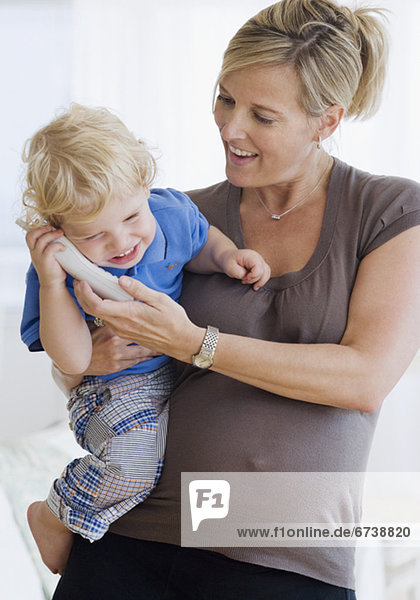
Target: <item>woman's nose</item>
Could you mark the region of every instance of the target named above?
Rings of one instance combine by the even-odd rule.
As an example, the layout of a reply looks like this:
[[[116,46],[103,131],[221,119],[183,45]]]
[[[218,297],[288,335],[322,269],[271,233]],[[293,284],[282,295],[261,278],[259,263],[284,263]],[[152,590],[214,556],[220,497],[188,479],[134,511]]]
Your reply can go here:
[[[232,110],[228,115],[226,115],[220,127],[221,136],[224,141],[228,142],[235,139],[245,139],[247,135],[246,132],[246,125],[242,116],[238,113]]]

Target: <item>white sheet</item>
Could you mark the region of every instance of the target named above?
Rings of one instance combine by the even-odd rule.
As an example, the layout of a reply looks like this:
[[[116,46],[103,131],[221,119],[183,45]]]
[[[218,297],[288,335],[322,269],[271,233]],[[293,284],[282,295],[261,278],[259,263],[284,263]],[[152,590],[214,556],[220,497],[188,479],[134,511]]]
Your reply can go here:
[[[71,459],[84,453],[74,440],[66,422],[32,435],[0,441],[0,568],[0,599],[11,600],[45,600],[51,598],[58,581],[58,576],[52,574],[42,562],[26,521],[26,508],[32,501],[45,498],[51,484]]]
[[[4,491],[0,487],[0,597],[6,600],[45,600],[40,578],[32,558],[17,526],[14,520],[12,509]]]

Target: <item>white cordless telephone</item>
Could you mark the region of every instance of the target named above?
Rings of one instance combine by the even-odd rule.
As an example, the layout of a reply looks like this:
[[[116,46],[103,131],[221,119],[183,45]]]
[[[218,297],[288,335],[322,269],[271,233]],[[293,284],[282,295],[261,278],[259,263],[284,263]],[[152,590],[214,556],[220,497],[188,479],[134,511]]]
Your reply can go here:
[[[67,248],[63,251],[57,252],[55,256],[57,260],[66,272],[78,280],[86,281],[99,296],[104,299],[121,300],[121,301],[132,300],[134,298],[121,288],[118,283],[118,278],[102,269],[90,261],[64,236],[55,241],[61,243]],[[25,222],[18,218],[16,222],[20,227],[26,230],[28,229]]]

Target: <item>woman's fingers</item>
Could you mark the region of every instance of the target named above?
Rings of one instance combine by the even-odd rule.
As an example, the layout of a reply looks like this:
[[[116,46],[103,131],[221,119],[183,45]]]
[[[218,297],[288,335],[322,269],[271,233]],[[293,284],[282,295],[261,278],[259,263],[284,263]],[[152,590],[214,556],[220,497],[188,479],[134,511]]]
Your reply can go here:
[[[118,302],[100,298],[92,289],[87,282],[81,281],[75,281],[74,286],[75,293],[77,298],[84,310],[90,314],[101,317],[105,320],[107,316],[120,316],[123,311],[121,305],[129,303],[132,301]],[[155,306],[164,295],[149,288],[138,281],[126,276],[119,278],[120,286],[131,294],[136,299],[150,306]]]
[[[101,328],[95,328],[92,332],[92,343],[94,352],[101,348],[105,348],[105,351],[114,362],[123,361],[135,364],[149,359],[155,356],[159,355],[159,353],[152,351],[147,348],[132,343],[114,334],[108,326]]]
[[[121,287],[136,299],[141,301],[153,307],[162,295],[161,293],[151,289],[139,281],[126,276],[122,276],[119,280]]]
[[[85,312],[98,318],[105,324],[111,327],[114,333],[122,338],[127,339],[140,345],[150,345],[150,337],[139,334],[139,329],[146,333],[145,323],[149,326],[152,322],[157,310],[145,301],[151,298],[156,298],[160,296],[166,298],[165,294],[160,294],[149,289],[140,283],[136,286],[127,286],[131,293],[135,293],[145,299],[141,302],[135,302],[134,300],[122,301],[117,301],[106,299],[101,299],[92,289],[87,282],[81,281],[74,282],[75,293],[78,300]]]
[[[86,313],[100,317],[104,317],[104,313],[106,313],[106,301],[102,299],[95,293],[87,282],[74,280],[74,291],[77,299]]]
[[[134,345],[114,334],[108,327],[103,327],[92,331],[92,356],[90,364],[85,373],[89,375],[102,375],[119,371],[154,357],[158,354],[138,345]]]
[[[188,319],[184,309],[180,305],[165,294],[152,290],[143,284],[125,276],[119,279],[121,286],[139,301],[128,300],[124,301],[103,300],[95,294],[86,282],[75,282],[75,292],[78,300],[85,311],[91,315],[101,318],[103,322],[111,328],[116,335],[129,341],[153,350],[159,354],[166,354],[187,362],[192,354],[190,350],[200,346],[202,339],[202,331]]]

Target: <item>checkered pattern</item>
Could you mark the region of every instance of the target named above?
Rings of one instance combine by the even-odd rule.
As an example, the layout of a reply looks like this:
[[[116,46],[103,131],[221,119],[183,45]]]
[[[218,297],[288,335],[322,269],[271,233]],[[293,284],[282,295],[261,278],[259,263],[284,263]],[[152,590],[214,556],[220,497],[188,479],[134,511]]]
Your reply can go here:
[[[68,406],[71,426],[78,442],[89,454],[73,461],[66,467],[61,477],[54,482],[46,502],[56,516],[72,531],[92,541],[100,539],[108,529],[110,524],[146,498],[155,486],[162,472],[168,416],[168,399],[173,387],[174,375],[173,366],[169,364],[153,372],[122,377],[106,382],[96,377],[85,377],[82,383],[72,390]]]

